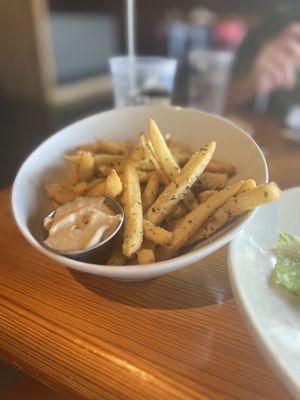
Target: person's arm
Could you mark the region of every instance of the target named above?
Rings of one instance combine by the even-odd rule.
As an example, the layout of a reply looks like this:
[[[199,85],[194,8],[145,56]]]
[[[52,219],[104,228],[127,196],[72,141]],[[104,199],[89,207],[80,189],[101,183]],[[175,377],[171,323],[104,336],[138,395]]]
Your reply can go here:
[[[246,73],[236,74],[231,81],[228,89],[227,106],[227,111],[232,112],[240,105],[245,102],[252,99],[257,95],[262,95],[278,89],[292,90],[295,85],[295,81],[296,71],[300,69],[300,24],[293,24],[276,37],[270,40],[258,50],[258,52],[252,61],[247,60],[250,64]],[[239,63],[236,63],[236,70],[238,73]],[[243,58],[243,52],[238,56]]]

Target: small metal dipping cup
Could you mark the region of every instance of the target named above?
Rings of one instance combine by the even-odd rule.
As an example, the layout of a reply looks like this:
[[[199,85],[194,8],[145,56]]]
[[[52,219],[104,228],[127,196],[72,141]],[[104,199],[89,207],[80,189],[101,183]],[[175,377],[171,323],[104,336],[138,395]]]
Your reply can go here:
[[[120,215],[120,221],[118,225],[114,231],[107,237],[103,240],[93,246],[86,249],[66,252],[57,250],[52,248],[48,246],[44,243],[48,236],[48,232],[44,226],[44,219],[40,226],[39,234],[39,238],[42,245],[49,250],[57,254],[74,259],[80,261],[98,264],[101,263],[110,246],[112,242],[113,237],[118,233],[121,228],[124,221],[124,214],[123,209],[120,204],[116,201],[109,198],[105,198],[104,202],[116,215]],[[57,209],[54,209],[45,216],[48,217],[52,217]]]

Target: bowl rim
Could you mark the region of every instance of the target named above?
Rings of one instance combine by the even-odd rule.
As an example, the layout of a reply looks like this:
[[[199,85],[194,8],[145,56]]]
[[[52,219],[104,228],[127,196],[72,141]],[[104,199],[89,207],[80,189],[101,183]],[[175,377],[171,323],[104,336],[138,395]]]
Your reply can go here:
[[[195,249],[179,256],[170,259],[149,264],[140,265],[112,266],[97,264],[92,264],[68,258],[64,256],[56,254],[45,248],[34,237],[26,225],[21,222],[21,218],[15,202],[16,194],[24,171],[26,167],[43,146],[56,139],[57,136],[76,125],[84,124],[103,115],[120,111],[133,111],[137,112],[142,111],[162,112],[164,110],[170,111],[194,113],[216,119],[228,125],[235,127],[239,132],[256,150],[263,167],[264,178],[264,182],[268,182],[268,170],[266,161],[261,149],[253,139],[241,128],[233,122],[221,116],[191,108],[175,106],[133,106],[129,107],[123,107],[107,110],[103,112],[93,114],[64,127],[50,136],[31,152],[22,164],[17,173],[12,187],[11,202],[11,207],[15,222],[25,239],[34,247],[42,253],[57,262],[74,269],[94,274],[107,273],[115,277],[127,275],[128,277],[137,275],[147,271],[160,270],[162,267],[166,273],[180,268],[185,264],[192,264],[205,257],[223,246],[231,240],[253,217],[257,209],[253,210],[247,215],[243,217],[226,233],[212,242],[205,245],[199,249]]]

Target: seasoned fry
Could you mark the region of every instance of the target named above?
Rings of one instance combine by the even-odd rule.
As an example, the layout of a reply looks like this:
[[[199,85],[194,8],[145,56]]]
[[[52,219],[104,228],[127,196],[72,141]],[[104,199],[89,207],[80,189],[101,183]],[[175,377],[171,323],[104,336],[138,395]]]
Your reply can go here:
[[[246,190],[241,193],[236,195],[233,199],[229,199],[223,206],[219,208],[216,212],[207,222],[202,229],[198,231],[191,242],[191,244],[202,239],[210,236],[222,227],[233,218],[257,207],[261,205],[266,204],[279,198],[280,190],[274,182],[270,182],[270,183],[259,186],[255,188]]]
[[[145,264],[155,263],[155,254],[153,250],[148,248],[140,248],[142,249],[138,250],[137,255],[138,262],[140,265]]]
[[[96,144],[98,152],[101,152],[111,154],[122,155],[127,155],[128,153],[128,142],[119,142],[115,142],[104,140],[97,140]]]
[[[218,190],[223,189],[226,185],[228,180],[228,176],[227,174],[219,173],[203,172],[200,177],[198,181],[195,184],[195,190],[200,191],[214,190]]]
[[[236,197],[240,194],[256,187],[256,182],[252,179],[247,179],[243,184],[234,196],[228,199],[226,203],[222,207],[218,208],[214,214],[207,220],[187,242],[186,245],[190,245],[206,237],[210,236],[220,228],[227,222],[226,218],[230,219],[232,204],[236,202]]]
[[[237,195],[233,200],[228,202],[216,212],[203,228],[199,231],[195,237],[195,240],[199,240],[207,237],[211,235],[223,226],[230,220],[234,217],[252,209],[259,205],[264,204],[266,198],[262,196],[262,191],[263,187],[258,187],[258,188],[247,191],[242,195]],[[273,200],[274,194],[268,198]],[[265,193],[269,194],[268,193],[268,188],[267,186]],[[249,202],[252,201],[251,205]]]
[[[94,164],[94,159],[93,155],[89,152],[82,152],[80,156],[80,160],[78,166],[78,176],[80,181],[87,181],[91,179],[94,175],[95,171]]]
[[[78,168],[77,164],[71,164],[71,165],[67,173],[67,177],[65,182],[65,186],[71,187],[72,186],[79,182],[79,177]]]
[[[125,224],[123,246],[123,253],[128,257],[132,256],[136,252],[138,251],[141,246],[143,238],[143,215],[141,197],[141,193],[138,173],[132,163],[128,162],[125,167],[122,180],[123,180],[123,194],[122,199],[125,217]]]
[[[216,209],[222,205],[239,190],[244,181],[240,181],[214,194],[201,204],[194,210],[187,214],[176,226],[172,233],[173,233],[173,240],[166,246],[160,248],[159,259],[164,259],[171,258],[188,240],[207,219],[211,215],[215,212]]]
[[[216,146],[216,142],[211,142],[195,153],[181,171],[169,185],[165,189],[160,195],[154,203],[148,210],[145,217],[151,222],[156,225],[160,224],[175,208],[178,203],[182,200],[191,187],[199,177],[212,157]]]
[[[149,124],[149,138],[153,146],[154,152],[160,164],[168,177],[172,180],[177,176],[180,171],[180,168],[174,158],[166,143],[164,138],[159,129],[157,125],[153,119],[150,119]]]
[[[184,203],[187,209],[190,211],[194,209],[198,206],[198,203],[196,198],[194,194],[191,190],[189,190],[186,195],[186,196],[183,200]]]
[[[112,169],[115,169],[118,174],[122,174],[124,170],[125,166],[125,164],[122,164],[118,166],[117,165],[113,167],[106,165],[101,165],[97,167],[98,171],[105,177],[109,175],[111,173]]]
[[[169,148],[178,165],[182,166],[186,163],[191,156],[191,151],[183,146],[183,145],[174,141],[170,139],[166,140]],[[211,160],[209,164],[207,165],[206,170],[207,172],[224,173],[230,176],[232,176],[236,173],[236,169],[233,165],[219,161],[215,160]]]
[[[145,171],[137,170],[138,175],[141,183],[143,183],[148,182],[148,181],[152,176],[155,173],[152,171]],[[98,166],[98,170],[104,177],[109,175],[111,172],[111,171],[113,168],[107,165],[100,165],[102,166]],[[123,174],[125,166],[125,164],[120,165],[122,166],[117,166],[114,168],[118,174]]]
[[[123,172],[125,163],[127,159],[126,155],[104,154],[94,154],[81,151],[74,155],[64,155],[64,159],[74,164],[80,164],[82,161],[82,155],[88,154],[94,158],[94,166],[106,177],[114,167],[119,173]],[[87,157],[86,155],[83,157]]]
[[[82,145],[77,147],[77,151],[86,151],[94,153],[99,151],[99,147],[98,147],[97,143],[93,143],[93,144]]]
[[[199,203],[202,203],[208,199],[212,194],[216,193],[216,190],[209,190],[202,192],[198,193],[198,197]]]
[[[147,141],[145,137],[142,133],[140,136],[140,143],[147,155],[149,162],[153,165],[159,176],[161,181],[166,185],[170,182],[170,180],[164,170],[162,169],[160,164],[153,150],[152,145],[149,141]]]
[[[239,191],[237,192],[236,196],[239,195],[239,194],[254,188],[256,187],[256,182],[252,179],[247,179],[241,187]]]
[[[110,165],[108,166],[120,165],[126,161],[126,156],[122,155],[108,154],[95,154],[94,157],[95,162],[95,166],[97,167],[101,165]]]
[[[107,197],[112,198],[116,198],[122,191],[122,182],[119,176],[115,170],[113,169],[108,176],[105,182],[105,186],[104,195]]]
[[[227,176],[231,176],[235,175],[236,171],[236,169],[233,165],[229,164],[214,160],[211,160],[209,164],[207,165],[206,170],[208,172],[219,173],[223,173],[229,175]]]
[[[83,195],[88,191],[89,187],[89,186],[88,182],[82,181],[80,182],[79,182],[72,187],[72,191],[77,194],[82,196]]]
[[[167,176],[169,177],[170,181],[173,181],[180,171],[181,170],[174,158],[166,143],[166,142],[157,125],[153,119],[150,119],[149,126],[149,137],[154,150],[154,153],[157,158],[159,163]],[[185,197],[184,202],[188,209],[191,210],[197,207],[198,204],[192,192],[190,190]]]
[[[144,237],[150,241],[158,245],[165,245],[171,241],[172,237],[172,233],[160,227],[154,225],[150,222],[148,220],[144,219],[143,224]]]
[[[63,182],[54,182],[46,185],[45,188],[47,194],[50,199],[56,203],[60,205],[64,204],[75,199],[75,198],[79,196],[75,193],[69,188],[65,186]]]
[[[88,183],[89,189],[93,188],[94,187],[99,183],[104,181],[104,179],[102,178],[94,178],[89,182]]]
[[[138,175],[140,183],[147,183],[151,177],[155,174],[156,174],[156,173],[137,170]]]
[[[140,134],[138,144],[134,147],[132,151],[129,155],[130,160],[133,161],[136,168],[139,169],[146,171],[155,171],[156,169],[154,163],[154,162],[151,157],[147,148],[141,139],[142,134]]]
[[[90,188],[86,194],[88,196],[95,196],[95,197],[99,196],[103,196],[105,191],[106,185],[106,184],[105,180],[102,180],[99,182],[94,186]]]
[[[156,170],[153,164],[150,160],[145,159],[138,162],[138,164],[136,164],[136,168],[137,168],[142,171],[149,172],[156,172]]]
[[[153,204],[157,197],[159,192],[159,183],[160,185],[159,179],[157,174],[153,174],[149,180],[148,181],[142,195],[142,199],[143,211],[145,211]]]
[[[188,213],[186,212],[188,212],[183,203],[179,203],[175,208],[172,213],[171,216],[173,218],[178,218],[182,217]]]
[[[82,196],[87,194],[88,191],[98,185],[99,183],[104,181],[104,180],[100,178],[96,178],[89,182],[83,181],[77,183],[71,187],[71,188],[73,192]]]
[[[76,155],[70,155],[68,154],[64,155],[64,159],[69,162],[73,164],[76,163],[74,164],[79,164],[80,162],[81,157],[81,153],[77,153]]]

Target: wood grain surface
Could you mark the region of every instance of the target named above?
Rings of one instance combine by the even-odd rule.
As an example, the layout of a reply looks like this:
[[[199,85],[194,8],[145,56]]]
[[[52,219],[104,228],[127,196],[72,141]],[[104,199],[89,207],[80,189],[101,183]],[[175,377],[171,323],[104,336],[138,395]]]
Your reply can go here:
[[[186,399],[213,400],[228,399],[261,400],[265,399],[285,400],[290,398],[286,391],[273,375],[258,352],[238,312],[229,286],[226,263],[227,247],[223,248],[209,257],[194,265],[160,278],[140,283],[122,283],[70,270],[57,264],[40,254],[25,241],[14,223],[10,209],[10,189],[0,192],[0,352],[2,357],[46,384],[74,399]],[[273,160],[270,151],[268,157],[271,168],[271,177],[284,187],[300,183],[299,148],[284,146],[276,150]],[[276,126],[262,121],[258,121],[259,132],[275,137],[280,134]],[[268,151],[268,141],[262,143]],[[285,161],[282,155],[285,151]]]

